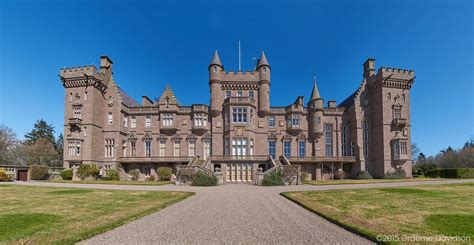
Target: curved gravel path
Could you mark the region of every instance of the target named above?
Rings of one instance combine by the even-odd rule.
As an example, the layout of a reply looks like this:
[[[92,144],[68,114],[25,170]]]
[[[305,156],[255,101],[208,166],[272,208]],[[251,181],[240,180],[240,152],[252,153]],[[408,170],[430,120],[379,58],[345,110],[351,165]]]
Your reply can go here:
[[[241,184],[231,184],[214,187],[196,187],[168,185],[164,186],[139,186],[53,183],[39,182],[16,183],[20,185],[32,185],[66,187],[111,189],[139,190],[159,190],[192,191],[198,194],[157,212],[81,242],[80,244],[207,244],[256,244],[367,244],[371,242],[342,228],[299,206],[279,195],[283,191],[325,190],[336,189],[406,186],[447,183],[474,182],[474,180],[444,180],[440,181],[406,182],[392,183],[315,186],[306,185],[298,186],[263,187]]]

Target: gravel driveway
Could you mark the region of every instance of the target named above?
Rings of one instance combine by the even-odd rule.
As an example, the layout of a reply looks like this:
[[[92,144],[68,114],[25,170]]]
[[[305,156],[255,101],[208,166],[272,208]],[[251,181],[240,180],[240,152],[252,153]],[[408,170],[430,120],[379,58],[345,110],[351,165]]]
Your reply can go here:
[[[96,185],[28,182],[19,185],[30,185],[114,189],[141,190],[169,190],[192,191],[198,194],[183,201],[152,214],[81,242],[80,244],[221,244],[314,244],[364,244],[372,242],[345,230],[333,224],[279,195],[281,191],[317,190],[403,186],[410,186],[426,184],[473,182],[474,180],[450,180],[448,181],[432,181],[370,184],[320,186],[313,186],[305,185],[299,186],[263,187],[241,184],[229,184],[216,187],[162,186],[138,186]]]

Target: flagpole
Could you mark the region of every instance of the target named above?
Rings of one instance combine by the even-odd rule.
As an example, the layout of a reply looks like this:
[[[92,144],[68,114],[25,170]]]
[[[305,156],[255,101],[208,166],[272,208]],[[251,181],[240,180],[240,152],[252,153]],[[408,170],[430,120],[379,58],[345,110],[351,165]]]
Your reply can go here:
[[[239,69],[237,70],[241,71],[241,52],[240,39],[238,42],[238,55],[239,59],[238,57],[239,65]]]

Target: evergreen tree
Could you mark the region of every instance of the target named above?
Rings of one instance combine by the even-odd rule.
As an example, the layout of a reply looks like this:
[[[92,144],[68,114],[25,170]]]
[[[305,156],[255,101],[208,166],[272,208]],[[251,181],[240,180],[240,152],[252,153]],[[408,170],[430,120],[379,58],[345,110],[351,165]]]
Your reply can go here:
[[[30,132],[25,135],[26,143],[30,144],[36,142],[37,140],[42,138],[47,140],[53,144],[53,145],[57,145],[54,136],[54,132],[55,132],[54,128],[51,124],[47,124],[46,120],[40,119],[34,124],[34,127],[31,132]]]
[[[58,152],[58,156],[62,162],[63,158],[63,151],[64,143],[63,134],[61,133],[58,137],[56,141],[55,147],[57,152]]]

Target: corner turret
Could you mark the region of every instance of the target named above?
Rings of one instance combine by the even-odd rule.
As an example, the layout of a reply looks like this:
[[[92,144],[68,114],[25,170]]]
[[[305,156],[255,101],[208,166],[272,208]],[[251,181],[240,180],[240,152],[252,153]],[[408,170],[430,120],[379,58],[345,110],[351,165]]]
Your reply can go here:
[[[319,91],[317,87],[316,80],[314,76],[314,81],[313,88],[310,99],[308,103],[309,114],[310,122],[310,135],[315,139],[322,135],[323,133],[323,124],[322,120],[323,116],[323,104],[324,100],[320,97]]]
[[[209,83],[211,95],[211,113],[214,117],[219,115],[221,110],[219,100],[223,95],[222,93],[223,93],[220,88],[220,75],[224,68],[221,61],[219,56],[217,50],[216,50],[211,60],[210,64],[208,68],[209,72]]]
[[[259,92],[258,101],[258,112],[260,116],[265,116],[269,114],[270,110],[269,100],[270,100],[269,96],[270,88],[270,77],[271,69],[264,52],[262,50],[262,53],[257,65],[257,70],[259,73],[259,85],[258,94]]]

